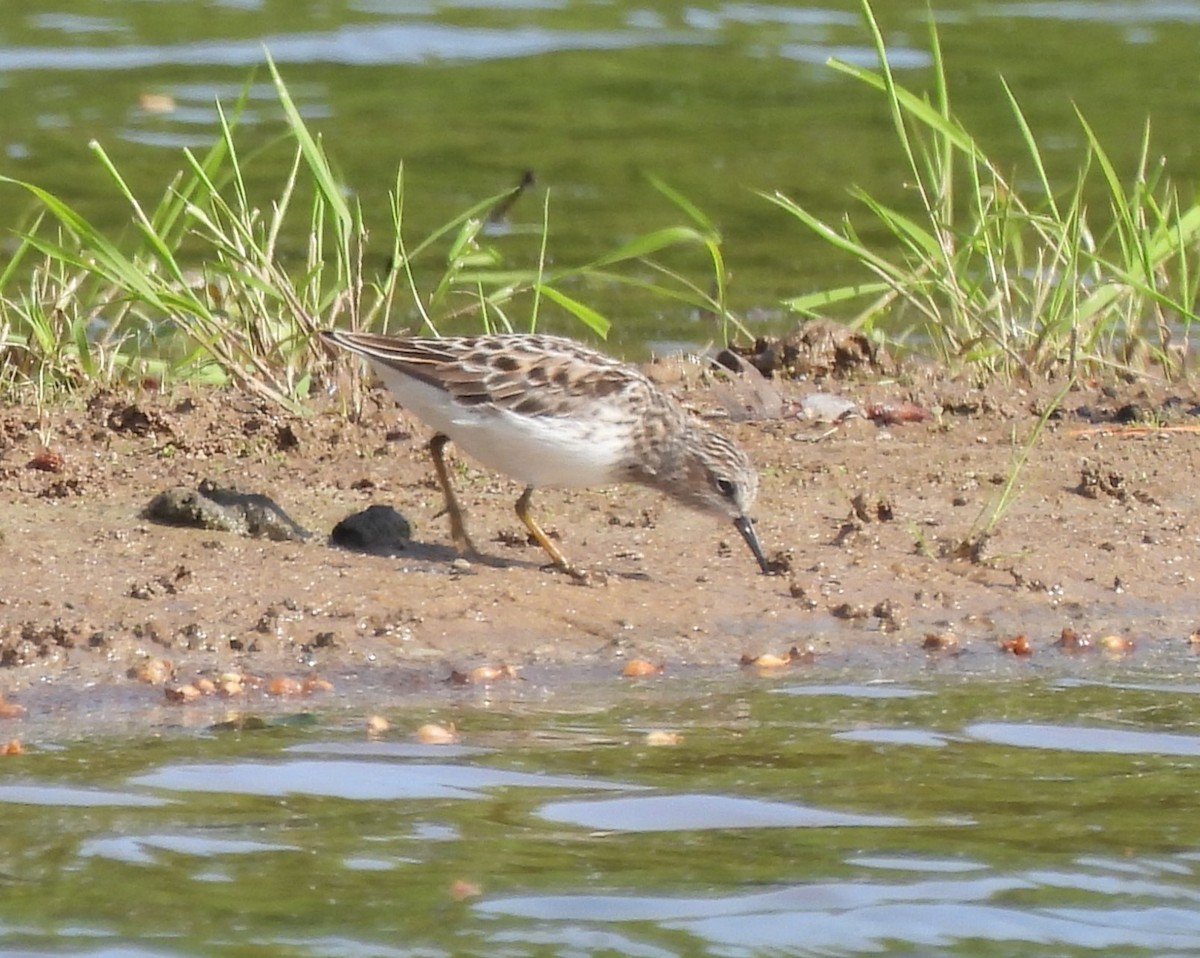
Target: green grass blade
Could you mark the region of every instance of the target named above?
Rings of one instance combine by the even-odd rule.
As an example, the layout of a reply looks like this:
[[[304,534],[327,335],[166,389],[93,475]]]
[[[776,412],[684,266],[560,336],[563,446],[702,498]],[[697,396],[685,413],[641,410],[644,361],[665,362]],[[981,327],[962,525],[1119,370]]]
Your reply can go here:
[[[553,286],[543,285],[540,292],[548,299],[569,312],[602,338],[606,338],[612,324],[599,312],[583,303],[569,296]]]
[[[715,237],[719,232],[709,217],[685,196],[671,187],[664,181],[650,174],[647,178],[654,188],[668,199],[691,219],[699,229]]]
[[[783,305],[794,312],[816,317],[823,316],[825,311],[831,306],[869,296],[874,296],[893,291],[893,286],[885,283],[861,283],[848,286],[827,289],[783,300]]]
[[[351,234],[353,218],[340,186],[334,177],[324,153],[308,129],[288,91],[276,66],[268,51],[264,51],[268,68],[275,86],[277,96],[284,110],[291,133],[299,145],[315,183],[325,202],[332,211],[340,238],[348,238]]]
[[[678,226],[660,229],[638,236],[608,253],[590,262],[587,268],[602,268],[626,261],[645,258],[673,247],[692,245],[705,245],[708,239],[704,234],[690,227]]]
[[[943,117],[933,106],[901,87],[892,87],[890,91],[905,114],[911,116],[937,135],[944,137],[966,156],[982,160],[983,155],[975,141],[956,121]],[[836,70],[861,81],[883,92],[889,92],[888,85],[879,73],[832,58],[826,62]]]
[[[1062,221],[1062,217],[1055,199],[1043,161],[1040,149],[1029,125],[1027,119],[1006,80],[1001,76],[1000,81],[1009,104],[1010,111],[1016,121],[1028,154],[1032,161],[1052,216],[1056,220]]]

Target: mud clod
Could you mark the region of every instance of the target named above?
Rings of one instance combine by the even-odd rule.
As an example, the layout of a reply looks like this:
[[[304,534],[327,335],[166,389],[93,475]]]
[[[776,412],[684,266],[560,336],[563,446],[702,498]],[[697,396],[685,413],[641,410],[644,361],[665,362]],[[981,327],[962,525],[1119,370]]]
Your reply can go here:
[[[1119,502],[1126,502],[1130,495],[1124,484],[1125,480],[1118,472],[1104,469],[1096,464],[1086,463],[1081,468],[1080,479],[1075,491],[1086,498],[1099,499],[1103,496],[1114,498]]]
[[[145,411],[140,405],[133,403],[121,403],[110,411],[105,421],[108,428],[116,433],[131,433],[136,436],[144,437],[153,433],[170,432],[165,421],[158,413]]]
[[[128,593],[130,597],[138,599],[151,599],[166,595],[176,595],[184,589],[191,578],[191,572],[187,567],[180,565],[172,573],[160,575],[149,580],[131,585]]]
[[[865,605],[858,603],[843,602],[830,608],[830,614],[836,618],[846,620],[862,620],[870,617],[870,613]]]
[[[907,623],[899,604],[890,599],[886,599],[876,603],[871,612],[872,616],[878,620],[881,631],[888,633],[900,631]]]
[[[229,532],[242,536],[267,538],[273,541],[306,540],[313,535],[291,519],[281,507],[268,496],[258,493],[248,493],[203,481],[196,490],[177,486],[158,494],[145,509],[145,518],[166,524]]]
[[[53,473],[62,473],[66,466],[66,458],[60,451],[47,449],[42,449],[29,461],[28,468]]]
[[[885,374],[896,367],[887,352],[861,333],[838,323],[821,320],[814,320],[802,324],[792,333],[778,340],[758,339],[749,350],[736,350],[763,375],[795,378],[848,377]]]
[[[885,497],[871,498],[867,494],[859,492],[852,498],[851,503],[854,516],[863,523],[869,523],[874,521],[885,522],[892,521],[895,516],[895,509],[891,501]]]

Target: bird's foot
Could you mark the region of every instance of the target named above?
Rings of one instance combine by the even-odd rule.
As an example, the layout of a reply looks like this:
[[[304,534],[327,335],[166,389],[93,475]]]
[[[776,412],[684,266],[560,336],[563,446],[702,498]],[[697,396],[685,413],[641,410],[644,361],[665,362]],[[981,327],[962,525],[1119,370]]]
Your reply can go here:
[[[570,578],[574,584],[583,585],[592,585],[605,580],[603,575],[563,562],[554,561],[540,565],[540,570],[544,572],[552,572],[564,574]]]

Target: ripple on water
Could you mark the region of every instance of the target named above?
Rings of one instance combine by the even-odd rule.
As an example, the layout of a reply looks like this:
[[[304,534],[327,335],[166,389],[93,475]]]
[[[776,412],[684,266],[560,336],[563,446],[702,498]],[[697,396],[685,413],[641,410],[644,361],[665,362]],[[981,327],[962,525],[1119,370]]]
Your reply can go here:
[[[296,754],[315,754],[360,757],[446,760],[486,754],[493,750],[483,747],[458,744],[430,745],[415,742],[330,740],[319,742],[306,742],[287,747],[284,752]]]
[[[111,947],[88,948],[72,948],[69,953],[72,958],[180,958],[182,952],[151,950],[129,944],[122,943]],[[3,951],[4,958],[55,958],[65,953],[59,946],[44,950],[30,949],[15,951]]]
[[[255,854],[300,850],[297,846],[240,839],[230,839],[178,833],[172,834],[122,835],[89,839],[81,844],[78,855],[83,858],[97,857],[133,864],[153,864],[157,859],[155,852],[166,852],[197,857]]]
[[[1200,694],[1200,684],[1192,683],[1170,682],[1106,680],[1101,681],[1073,676],[1064,676],[1052,682],[1055,687],[1067,689],[1084,687],[1136,691],[1165,692],[1170,694],[1193,695]]]
[[[35,783],[0,785],[0,803],[47,806],[74,807],[157,807],[170,804],[169,800],[156,796],[109,790],[70,787]]]
[[[1200,911],[1194,905],[1143,907],[1131,901],[1132,890],[1113,882],[1095,907],[1035,908],[1010,906],[1004,900],[1037,890],[1042,876],[1034,873],[891,883],[860,881],[795,885],[761,893],[720,896],[574,895],[517,896],[487,900],[474,905],[478,912],[560,923],[565,930],[582,921],[647,921],[691,935],[711,946],[746,954],[752,950],[791,955],[803,941],[805,954],[884,953],[897,947],[950,948],[973,941],[1024,946],[1091,949],[1108,954],[1117,949],[1143,949],[1192,955],[1200,928]],[[1086,873],[1074,876],[1086,882]]]
[[[595,830],[637,832],[759,828],[894,827],[908,824],[905,819],[893,816],[857,814],[793,804],[727,796],[690,793],[686,794],[560,801],[545,804],[536,812],[542,818]]]
[[[980,12],[986,16],[1006,18],[1028,17],[1038,19],[1052,19],[1072,21],[1091,21],[1116,24],[1135,24],[1185,22],[1200,23],[1200,7],[1192,0],[1160,0],[1131,4],[1113,3],[1106,0],[1054,0],[1053,2],[999,3],[982,7]]]
[[[228,38],[162,45],[39,47],[0,47],[0,70],[83,70],[98,71],[146,68],[167,65],[193,65],[254,67],[262,62],[264,45],[277,63],[334,63],[355,66],[421,64],[430,60],[451,61],[485,61],[577,50],[601,51],[697,42],[697,36],[680,31],[601,30],[571,31],[521,25],[513,28],[468,28],[421,22],[367,24],[348,24],[326,32],[286,33],[248,39]]]
[[[838,740],[891,745],[902,745],[922,747],[945,747],[951,739],[944,735],[927,730],[910,728],[860,728],[833,733],[831,737]]]
[[[1100,727],[1029,723],[980,722],[967,726],[964,735],[993,744],[1042,749],[1053,749],[1077,752],[1143,755],[1200,756],[1200,737],[1176,733],[1132,730]]]
[[[774,690],[776,693],[803,696],[837,696],[868,699],[895,699],[923,697],[933,693],[886,683],[879,684],[817,684],[790,686]]]
[[[411,799],[482,798],[488,789],[504,787],[542,788],[546,789],[631,790],[639,787],[573,776],[530,774],[483,767],[436,764],[339,760],[296,760],[280,762],[245,762],[233,764],[188,764],[168,765],[130,779],[131,784],[174,791],[236,794],[265,796],[304,795],[369,801]]]
[[[119,20],[113,18],[62,13],[42,13],[29,18],[29,25],[34,28],[59,32],[70,35],[103,34],[119,35],[125,32],[126,28]]]
[[[982,862],[963,859],[942,859],[914,856],[893,857],[881,856],[858,856],[846,859],[847,863],[873,869],[937,873],[952,873],[978,871],[985,871],[988,866]]]

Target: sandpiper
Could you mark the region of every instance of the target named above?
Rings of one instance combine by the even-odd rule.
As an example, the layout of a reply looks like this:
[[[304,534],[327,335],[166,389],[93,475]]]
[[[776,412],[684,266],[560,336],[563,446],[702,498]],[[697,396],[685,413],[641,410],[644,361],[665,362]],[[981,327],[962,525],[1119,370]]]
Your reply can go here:
[[[697,420],[637,369],[567,338],[536,334],[505,334],[437,338],[399,337],[329,329],[321,333],[324,340],[364,356],[401,405],[436,431],[428,446],[444,496],[455,546],[471,555],[479,554],[466,530],[443,455],[450,440],[483,465],[526,484],[516,504],[517,515],[557,568],[579,579],[587,575],[571,564],[529,513],[535,489],[633,482],[652,487],[691,507],[731,519],[765,574],[771,570],[747,512],[757,496],[758,474],[742,450],[730,440]]]

